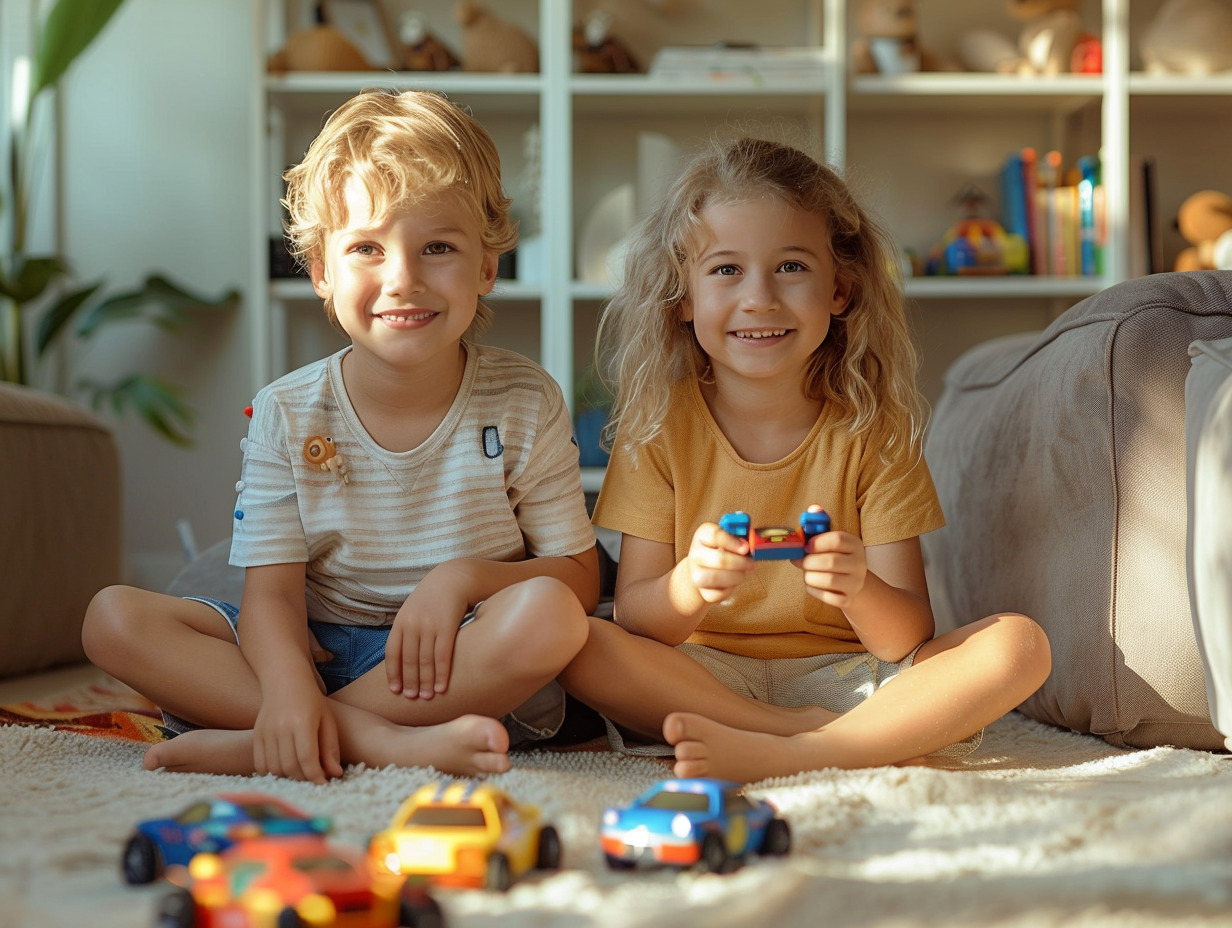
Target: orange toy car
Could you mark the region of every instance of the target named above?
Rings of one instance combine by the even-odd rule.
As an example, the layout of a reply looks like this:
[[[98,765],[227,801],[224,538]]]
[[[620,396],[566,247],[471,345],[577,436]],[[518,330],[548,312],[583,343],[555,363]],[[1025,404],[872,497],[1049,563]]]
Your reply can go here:
[[[321,836],[248,839],[219,854],[198,853],[189,864],[187,884],[160,899],[156,923],[161,928],[383,928],[442,928],[443,918],[439,906],[421,886],[387,874],[373,872],[361,850],[329,842]]]

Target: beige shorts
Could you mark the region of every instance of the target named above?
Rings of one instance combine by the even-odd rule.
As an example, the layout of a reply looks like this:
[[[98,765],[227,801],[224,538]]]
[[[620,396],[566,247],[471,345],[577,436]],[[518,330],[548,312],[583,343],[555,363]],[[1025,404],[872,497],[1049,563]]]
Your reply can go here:
[[[899,662],[884,662],[867,652],[822,655],[810,657],[765,659],[743,656],[692,643],[683,643],[676,649],[695,660],[730,690],[748,698],[784,707],[818,706],[837,713],[849,711],[912,665],[919,646]],[[607,720],[609,740],[613,749],[626,753],[669,756],[674,750],[666,744],[627,745],[617,727]],[[972,753],[982,741],[982,730],[969,738],[936,752],[932,756],[961,757]]]

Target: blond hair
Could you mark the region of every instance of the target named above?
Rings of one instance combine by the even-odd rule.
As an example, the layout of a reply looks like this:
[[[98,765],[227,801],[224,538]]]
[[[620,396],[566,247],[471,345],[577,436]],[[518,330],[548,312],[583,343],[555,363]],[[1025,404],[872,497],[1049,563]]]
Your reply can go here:
[[[498,149],[487,131],[462,108],[436,92],[367,90],[357,94],[332,113],[300,162],[286,172],[287,237],[292,256],[306,269],[323,258],[326,235],[346,226],[345,185],[354,176],[366,188],[375,218],[415,204],[421,199],[448,191],[460,194],[478,224],[483,245],[498,254],[511,250],[517,243],[517,226],[510,214],[510,199],[503,193]],[[475,339],[491,325],[492,311],[480,301],[475,318],[463,338]],[[338,324],[331,300],[324,305],[331,322]]]
[[[612,448],[619,430],[622,446],[633,455],[658,434],[667,412],[672,384],[684,377],[701,377],[709,363],[681,309],[688,294],[689,266],[702,230],[701,213],[708,205],[733,203],[770,195],[825,219],[837,280],[846,284],[851,296],[844,311],[832,319],[829,332],[808,363],[802,387],[806,395],[840,409],[840,422],[855,434],[876,429],[886,461],[918,453],[924,425],[924,407],[916,385],[918,361],[908,326],[895,247],[887,232],[860,206],[843,180],[833,171],[795,148],[777,142],[745,137],[732,142],[717,140],[695,159],[633,233],[624,263],[624,279],[600,320],[596,353],[597,366],[614,395],[613,408],[604,433],[605,447]]]

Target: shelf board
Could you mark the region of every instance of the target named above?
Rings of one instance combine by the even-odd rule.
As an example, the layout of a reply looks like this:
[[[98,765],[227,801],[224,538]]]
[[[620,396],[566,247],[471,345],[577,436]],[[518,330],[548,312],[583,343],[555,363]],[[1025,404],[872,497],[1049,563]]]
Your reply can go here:
[[[1064,277],[1008,275],[1004,276],[939,277],[912,278],[905,281],[905,294],[912,299],[960,299],[983,298],[1012,299],[1085,297],[1103,290],[1109,283],[1101,277]]]
[[[675,79],[643,74],[622,75],[572,75],[569,86],[574,112],[581,114],[629,113],[720,113],[736,109],[747,111],[750,106],[775,112],[795,113],[806,110],[815,111],[831,87],[825,76],[799,81],[768,80],[742,75],[717,78]]]
[[[1105,85],[1101,75],[1062,75],[1033,78],[998,74],[931,72],[899,75],[854,75],[849,80],[848,108],[854,112],[914,112],[942,110],[949,112],[1011,111],[1033,112],[1072,112],[1102,99]]]
[[[296,302],[305,301],[320,301],[307,278],[284,278],[271,280],[269,290],[271,299]],[[542,298],[543,291],[541,285],[521,283],[498,278],[494,291],[483,299],[493,302],[510,301],[536,301]]]
[[[581,479],[583,490],[589,493],[596,493],[601,489],[606,469],[603,467],[581,467]]]
[[[1227,72],[1209,76],[1163,75],[1154,75],[1141,72],[1129,74],[1128,85],[1129,92],[1134,95],[1160,95],[1201,97],[1206,96],[1232,95],[1232,74]]]
[[[455,72],[412,72],[369,71],[365,72],[295,72],[265,76],[266,93],[283,108],[312,112],[334,109],[345,98],[366,89],[411,90],[436,90],[467,104],[481,112],[486,108],[498,109],[502,113],[538,113],[543,82],[540,74],[494,74]]]

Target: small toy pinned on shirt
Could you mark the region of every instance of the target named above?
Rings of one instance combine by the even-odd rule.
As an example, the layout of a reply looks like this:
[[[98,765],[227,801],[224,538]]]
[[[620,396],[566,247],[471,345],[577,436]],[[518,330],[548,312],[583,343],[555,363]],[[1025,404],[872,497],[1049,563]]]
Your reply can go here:
[[[303,457],[309,464],[316,465],[321,471],[332,472],[342,479],[345,485],[349,485],[349,474],[347,466],[342,456],[338,451],[332,438],[317,436],[312,436],[305,441],[303,452]]]

